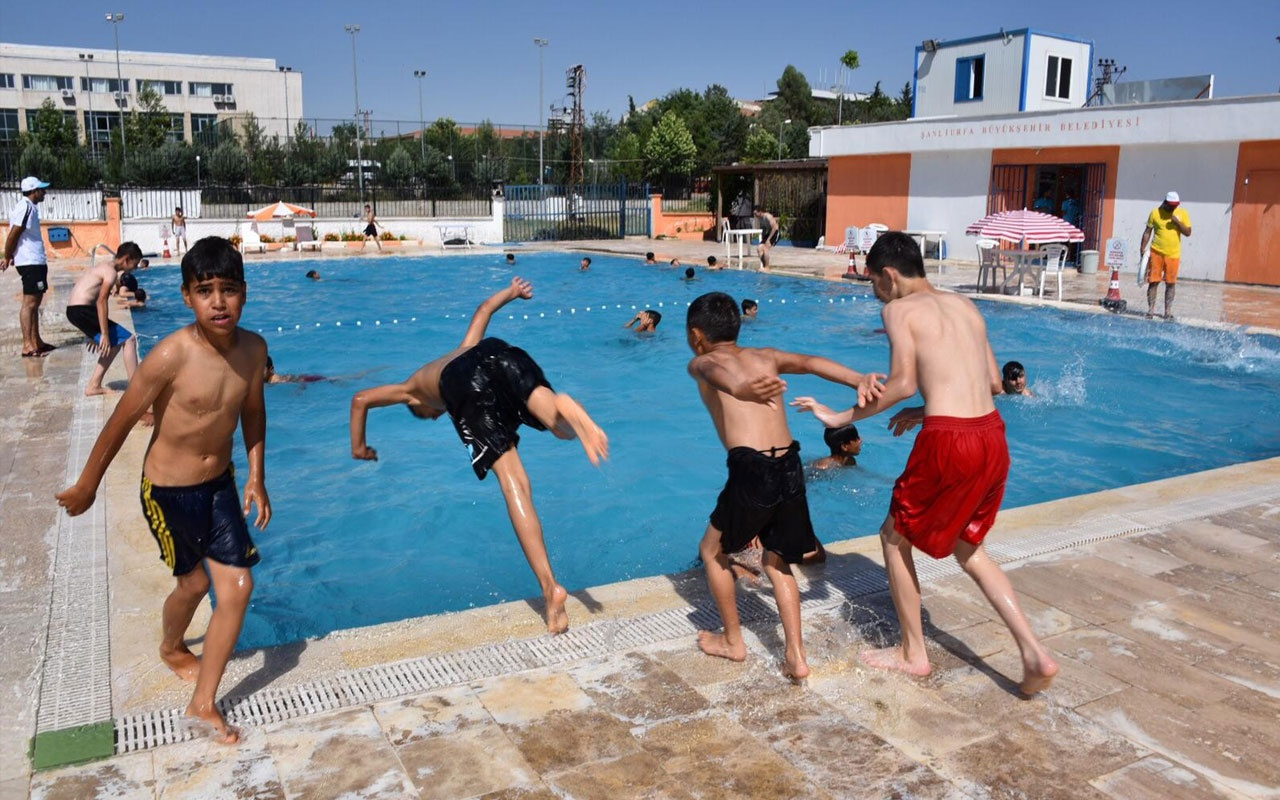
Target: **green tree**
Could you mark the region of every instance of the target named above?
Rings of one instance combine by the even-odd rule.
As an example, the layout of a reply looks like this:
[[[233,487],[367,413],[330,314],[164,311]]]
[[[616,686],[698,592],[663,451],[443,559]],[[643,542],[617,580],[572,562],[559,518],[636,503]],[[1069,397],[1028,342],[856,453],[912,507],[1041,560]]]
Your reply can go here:
[[[383,184],[393,186],[405,186],[411,182],[415,173],[415,166],[413,157],[407,152],[403,145],[398,145],[384,161],[379,180]]]
[[[425,135],[427,145],[436,149],[444,154],[458,156],[454,151],[461,134],[455,121],[449,118],[439,118],[428,127]]]
[[[632,131],[622,131],[607,145],[607,153],[612,165],[613,175],[620,177],[624,177],[632,181],[640,181],[644,176],[644,162],[643,151],[640,137]]]
[[[778,105],[785,118],[790,118],[795,123],[806,126],[818,123],[818,110],[813,99],[811,86],[803,74],[792,65],[787,65],[777,82],[778,90],[776,100],[769,105]]]
[[[703,114],[707,135],[707,148],[700,153],[704,175],[709,174],[709,167],[738,161],[748,136],[749,124],[738,105],[726,88],[717,83],[707,87],[702,96]]]
[[[676,176],[687,177],[693,170],[697,160],[697,149],[689,132],[679,114],[669,110],[661,118],[653,130],[645,147],[648,174],[660,180],[666,180]]]
[[[65,188],[87,188],[95,185],[101,179],[101,172],[96,162],[90,158],[86,147],[78,147],[61,159],[57,180],[58,185]]]
[[[850,49],[839,59],[842,65],[850,74],[861,66],[858,51]],[[837,111],[837,124],[843,124],[843,105],[844,95],[846,87],[842,84],[838,90],[840,93]]]
[[[897,99],[898,109],[899,119],[909,119],[912,115],[914,97],[911,82],[907,80],[904,84]]]
[[[211,154],[209,160],[208,172],[212,183],[225,186],[239,186],[245,183],[249,175],[250,162],[247,154],[237,143],[223,141]]]
[[[778,149],[778,139],[768,130],[762,127],[755,127],[747,138],[744,146],[742,160],[746,163],[760,163],[773,160],[777,157]]]
[[[136,151],[154,150],[162,146],[169,138],[172,131],[172,118],[158,93],[147,84],[143,84],[137,95],[137,107],[129,113],[125,120],[126,142],[131,155]]]
[[[52,183],[59,174],[60,159],[45,145],[37,141],[33,141],[24,148],[19,159],[19,169],[22,175],[48,176],[45,180]]]

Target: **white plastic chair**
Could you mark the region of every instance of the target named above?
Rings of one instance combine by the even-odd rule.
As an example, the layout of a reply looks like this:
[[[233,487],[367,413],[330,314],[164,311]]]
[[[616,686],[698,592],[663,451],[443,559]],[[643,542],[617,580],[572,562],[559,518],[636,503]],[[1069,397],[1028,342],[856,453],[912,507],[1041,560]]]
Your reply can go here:
[[[1001,273],[1002,284],[1008,280],[1007,269],[999,254],[998,241],[991,239],[979,239],[976,243],[978,255],[979,273],[977,285],[977,291],[981,294],[988,280],[995,286],[995,274],[997,270]]]
[[[1068,249],[1064,244],[1049,244],[1042,247],[1041,251],[1044,255],[1044,266],[1040,273],[1039,290],[1040,298],[1044,297],[1046,273],[1055,273],[1057,280],[1057,301],[1062,302],[1062,276],[1065,266]]]
[[[241,233],[241,253],[247,253],[251,247],[265,254],[266,251],[266,244],[261,239],[255,226],[251,226]]]

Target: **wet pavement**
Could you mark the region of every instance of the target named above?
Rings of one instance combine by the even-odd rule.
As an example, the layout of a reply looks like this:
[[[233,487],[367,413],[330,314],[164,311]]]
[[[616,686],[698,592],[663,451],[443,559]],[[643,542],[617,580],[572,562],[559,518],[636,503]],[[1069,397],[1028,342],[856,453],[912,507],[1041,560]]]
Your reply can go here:
[[[0,275],[0,400],[10,419],[0,436],[0,618],[7,653],[0,663],[0,797],[77,798],[293,797],[300,798],[862,798],[1280,797],[1280,500],[1280,458],[1006,511],[988,541],[1005,564],[1035,629],[1063,666],[1051,691],[1028,702],[1015,694],[1020,661],[1007,631],[966,576],[920,561],[933,675],[923,680],[869,670],[857,659],[859,650],[884,644],[897,628],[874,541],[833,542],[828,564],[803,570],[805,637],[813,673],[807,689],[792,687],[777,672],[782,640],[768,593],[741,592],[750,654],[743,665],[701,655],[691,633],[710,606],[700,572],[671,575],[582,590],[569,603],[574,630],[555,641],[544,635],[535,604],[518,603],[337,633],[321,640],[236,655],[222,684],[246,735],[234,749],[176,731],[163,744],[117,734],[133,750],[89,763],[32,772],[29,745],[50,692],[46,654],[54,652],[59,518],[51,496],[65,481],[76,420],[91,419],[93,435],[113,400],[80,397],[82,348],[60,313],[74,272],[58,268],[43,318],[48,338],[62,347],[45,360],[19,359],[16,279]],[[146,433],[133,433],[99,492],[110,573],[110,718],[117,723],[184,707],[189,688],[156,664],[157,606],[169,587],[137,508],[136,483]],[[1280,290],[1185,282],[1175,311],[1190,324],[1280,327]],[[701,261],[724,250],[712,243],[630,241],[588,243],[587,250]],[[776,270],[838,279],[848,261],[841,255],[778,249]],[[1110,276],[1066,274],[1066,302],[1095,308]],[[950,263],[940,283],[971,291],[977,268]],[[251,715],[243,697],[277,709]],[[1128,274],[1121,289],[1132,303],[1137,293]],[[283,697],[303,699],[280,711]]]

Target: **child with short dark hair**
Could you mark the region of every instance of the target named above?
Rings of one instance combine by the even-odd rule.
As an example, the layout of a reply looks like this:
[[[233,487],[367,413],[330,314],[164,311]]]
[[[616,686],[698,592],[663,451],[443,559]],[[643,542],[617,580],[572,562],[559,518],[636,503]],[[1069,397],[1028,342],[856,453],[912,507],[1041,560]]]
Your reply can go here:
[[[801,563],[806,554],[821,550],[810,520],[798,443],[792,438],[781,396],[787,387],[780,374],[810,374],[857,389],[859,405],[879,393],[878,376],[860,374],[828,359],[767,348],[743,348],[737,344],[741,321],[737,302],[727,294],[715,292],[697,297],[688,309],[687,340],[695,355],[688,367],[728,454],[729,475],[699,546],[709,585],[724,627],[723,633],[699,632],[699,646],[705,653],[739,662],[747,655],[735,598],[735,576],[727,554],[745,549],[758,539],[764,550],[763,567],[773,587],[785,636],[784,676],[796,683],[803,682],[810,673],[802,639],[798,588],[789,564]]]
[[[530,482],[517,450],[520,424],[552,432],[560,439],[578,438],[593,465],[608,456],[608,438],[573,398],[553,390],[538,364],[525,351],[485,334],[492,315],[512,300],[533,298],[533,285],[517,276],[509,285],[480,304],[459,347],[417,369],[405,382],[374,387],[357,393],[351,401],[350,426],[352,457],[376,461],[378,453],[366,443],[367,409],[404,403],[415,417],[434,420],[448,412],[463,443],[471,449],[473,471],[482,481],[491,469],[497,475],[515,533],[543,592],[549,633],[558,634],[568,629],[567,592],[555,579],[544,541],[542,526],[532,500]]]
[[[271,519],[271,507],[265,487],[265,441],[266,413],[263,391],[267,347],[261,336],[238,327],[246,296],[242,257],[228,240],[212,236],[198,241],[182,260],[183,298],[194,311],[195,321],[161,340],[142,363],[100,434],[76,483],[57,495],[58,502],[74,517],[91,507],[103,475],[133,426],[154,404],[155,428],[144,462],[141,491],[142,507],[163,559],[177,580],[163,606],[160,657],[173,672],[196,685],[185,714],[212,726],[224,744],[238,742],[239,734],[228,725],[215,705],[218,686],[241,629],[254,584],[250,569],[260,558],[244,520],[253,504],[259,509],[254,523],[263,530]],[[199,660],[186,645],[185,632],[211,584],[218,595]],[[249,467],[242,506],[238,499],[232,466],[233,434],[241,426]]]
[[[742,316],[744,320],[748,320],[755,319],[758,314],[758,303],[752,299],[742,299],[741,306]]]
[[[131,380],[138,366],[137,340],[133,333],[109,319],[108,298],[120,280],[130,277],[129,273],[136,268],[143,254],[136,243],[124,242],[119,246],[112,262],[94,262],[77,280],[70,293],[66,313],[68,321],[88,337],[88,346],[100,356],[84,393],[88,396],[107,394],[109,390],[103,384],[106,372],[118,353],[124,352],[127,377]]]
[[[689,281],[694,280],[696,276],[695,269],[692,267],[687,267],[684,272],[684,280]]]
[[[630,328],[636,324],[635,331],[638,333],[655,331],[662,318],[662,314],[652,309],[646,309],[641,311],[629,322],[623,327]]]
[[[842,426],[825,428],[823,438],[831,454],[815,461],[812,465],[815,469],[824,470],[839,467],[856,466],[856,456],[860,454],[862,447],[862,440],[857,429],[853,424]]]
[[[714,270],[719,268],[716,256],[712,255],[707,257],[707,264],[708,268]]]
[[[645,264],[656,264],[655,253],[651,251],[645,253]]]
[[[580,264],[580,271],[585,271],[589,270],[592,262],[591,258],[587,257],[582,257]]]
[[[1033,392],[1028,388],[1025,368],[1019,361],[1009,361],[1002,367],[1001,376],[1002,374],[1001,386],[1004,394],[1015,394],[1027,396],[1034,396]]]

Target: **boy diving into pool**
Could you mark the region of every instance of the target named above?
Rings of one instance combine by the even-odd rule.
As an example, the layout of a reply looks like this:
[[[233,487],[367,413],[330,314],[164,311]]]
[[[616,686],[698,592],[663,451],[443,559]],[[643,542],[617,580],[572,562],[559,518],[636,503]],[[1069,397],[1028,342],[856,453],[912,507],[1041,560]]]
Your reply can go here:
[[[517,538],[540,585],[546,605],[546,622],[550,633],[557,634],[568,630],[567,591],[556,582],[544,541],[542,527],[532,500],[530,482],[517,451],[519,425],[550,431],[561,439],[579,439],[591,463],[597,465],[608,456],[608,438],[581,406],[567,394],[554,392],[537,363],[523,350],[484,334],[493,314],[513,300],[533,298],[532,284],[516,276],[508,287],[496,293],[478,306],[460,346],[421,367],[404,382],[375,387],[357,393],[351,401],[350,428],[353,458],[376,461],[378,453],[366,443],[367,409],[404,403],[418,419],[436,419],[447,412],[464,444],[470,449],[473,471],[482,481],[491,469],[497,476]]]
[[[210,724],[225,744],[236,743],[239,734],[228,726],[215,704],[218,686],[241,629],[254,584],[250,569],[260,558],[244,521],[253,503],[259,506],[255,524],[263,530],[271,519],[271,507],[265,487],[265,409],[263,387],[267,347],[262,337],[238,327],[246,296],[242,257],[226,239],[207,237],[188,250],[182,261],[182,298],[194,310],[195,322],[162,339],[141,363],[100,434],[76,483],[55,497],[72,517],[91,507],[104,473],[132,428],[149,408],[154,408],[154,428],[144,461],[141,492],[142,507],[163,559],[177,581],[162,607],[161,659],[176,675],[196,685],[185,715]],[[199,659],[187,648],[184,635],[212,583],[217,598]],[[240,424],[250,467],[241,507],[231,466],[233,435]]]

